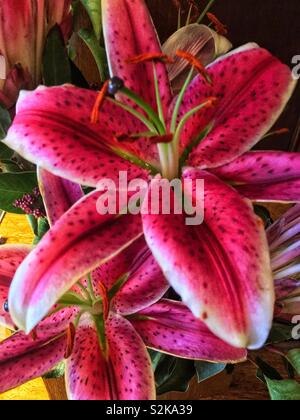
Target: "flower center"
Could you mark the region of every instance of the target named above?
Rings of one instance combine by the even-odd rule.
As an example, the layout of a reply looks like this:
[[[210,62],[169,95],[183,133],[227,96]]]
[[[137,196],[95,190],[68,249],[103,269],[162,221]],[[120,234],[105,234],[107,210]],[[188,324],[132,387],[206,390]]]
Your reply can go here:
[[[156,110],[133,91],[125,86],[124,82],[116,76],[105,82],[98,96],[91,114],[91,119],[92,123],[97,123],[101,115],[101,109],[106,99],[129,113],[142,122],[146,131],[138,133],[119,133],[116,137],[117,142],[133,142],[141,139],[145,139],[153,144],[157,145],[160,163],[160,171],[162,176],[170,180],[179,177],[181,166],[181,147],[180,143],[181,135],[185,125],[191,117],[205,108],[211,107],[216,104],[217,98],[211,96],[195,107],[187,111],[183,116],[179,117],[181,106],[183,102],[185,94],[193,77],[195,69],[202,76],[207,84],[211,85],[212,83],[210,76],[200,61],[194,56],[187,52],[179,50],[176,55],[181,58],[188,61],[191,66],[191,70],[179,94],[173,110],[171,122],[167,125],[162,102],[156,65],[158,62],[171,63],[174,61],[163,53],[143,54],[131,58],[126,62],[129,64],[137,64],[151,61],[153,64],[153,75],[156,99]],[[121,94],[123,98],[129,99],[129,105],[115,98],[116,94]],[[144,167],[150,166],[150,163],[145,162]]]

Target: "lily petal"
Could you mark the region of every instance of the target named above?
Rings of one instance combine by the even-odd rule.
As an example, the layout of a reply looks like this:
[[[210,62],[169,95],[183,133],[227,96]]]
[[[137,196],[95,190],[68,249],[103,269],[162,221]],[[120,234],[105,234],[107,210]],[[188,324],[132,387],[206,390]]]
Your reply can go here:
[[[16,333],[0,343],[0,365],[8,361],[25,355],[30,352],[43,347],[52,341],[65,334],[68,327],[75,319],[79,311],[75,308],[66,308],[48,317],[38,325],[34,331],[34,337],[21,332]]]
[[[94,289],[97,293],[97,284],[101,282],[109,290],[117,285],[121,279],[125,282],[120,286],[111,303],[115,311],[122,315],[129,315],[139,311],[153,304],[163,297],[169,288],[169,285],[149,249],[143,236],[114,258],[101,266],[93,272]]]
[[[228,164],[211,170],[216,175],[226,181],[237,185],[237,189],[244,195],[250,199],[261,201],[282,201],[295,202],[300,201],[300,153],[290,153],[275,151],[255,151],[246,153]]]
[[[8,299],[8,294],[10,285],[13,278],[18,267],[29,253],[31,249],[31,246],[15,245],[4,245],[0,247],[0,324],[1,326],[14,330],[14,325],[8,312],[5,311],[4,306]]]
[[[48,312],[61,296],[69,290],[79,280],[102,264],[115,256],[142,235],[142,230],[140,219],[131,215],[119,217],[110,215],[102,216],[96,211],[97,201],[103,193],[96,191],[85,197],[76,204],[60,218],[35,249],[18,269],[11,287],[9,299],[10,312],[15,324],[27,332],[31,331]]]
[[[216,167],[226,164],[251,149],[271,128],[285,107],[296,86],[296,82],[292,76],[291,70],[267,51],[252,44],[249,44],[232,52],[218,60],[208,67],[208,72],[213,81],[213,85],[209,87],[201,77],[195,78],[186,93],[181,112],[183,114],[193,107],[198,105],[208,97],[217,97],[219,102],[215,109],[209,109],[192,117],[187,123],[183,132],[182,141],[184,147],[197,138],[201,132],[211,121],[215,125],[210,133],[191,154],[189,164],[203,169]]]
[[[46,208],[47,216],[50,223],[52,225],[66,212],[70,209],[69,208],[83,197],[83,192],[80,186],[65,179],[56,176],[45,170],[38,168],[38,177],[40,190],[43,197],[43,201]]]
[[[100,124],[91,124],[90,116],[97,96],[96,92],[68,86],[50,88],[40,87],[36,91],[22,93],[17,105],[17,114],[4,142],[28,161],[32,162],[56,175],[70,180],[79,184],[94,187],[104,178],[119,180],[119,171],[126,171],[129,179],[147,176],[143,170],[119,157],[108,149],[107,143],[110,143],[117,133],[126,133],[131,129],[135,131],[140,129],[140,124],[114,105],[106,103],[102,110]]]
[[[162,53],[161,48],[156,31],[147,7],[144,0],[102,0],[103,25],[106,47],[108,54],[111,75],[120,77],[126,84],[126,86],[132,89],[141,96],[156,110],[156,103],[155,88],[153,74],[153,67],[152,63],[144,63],[135,65],[127,63],[129,59],[142,54]],[[162,63],[157,63],[156,66],[162,103],[166,116],[168,106],[172,98],[166,66]]]
[[[131,320],[132,324],[143,339],[147,347],[179,357],[198,360],[205,360],[213,362],[236,363],[245,360],[247,356],[247,350],[239,349],[230,346],[212,334],[204,323],[193,316],[189,309],[181,303],[169,300],[162,300],[156,304],[140,312],[137,317]]]
[[[155,384],[150,359],[145,346],[129,322],[117,315],[112,315],[106,323],[106,334],[109,352],[106,359],[99,345],[99,338],[96,330],[91,321],[86,317],[82,319],[77,332],[73,354],[67,362],[66,371],[66,378],[68,395],[70,400],[146,400],[155,399]]]
[[[45,374],[56,366],[57,364],[63,360],[66,347],[66,337],[62,337],[51,342],[45,346],[22,355],[18,357],[14,357],[2,363],[0,362],[0,394],[23,384],[31,380],[39,377]]]
[[[254,213],[249,203],[238,195],[234,190],[212,175],[204,172],[187,169],[183,179],[205,179],[205,223],[197,226],[187,226],[183,215],[143,215],[143,221],[145,236],[148,244],[170,283],[191,310],[195,316],[202,319],[214,334],[235,347],[246,348],[260,348],[267,338],[272,321],[274,302],[274,288],[267,241],[262,221]]]

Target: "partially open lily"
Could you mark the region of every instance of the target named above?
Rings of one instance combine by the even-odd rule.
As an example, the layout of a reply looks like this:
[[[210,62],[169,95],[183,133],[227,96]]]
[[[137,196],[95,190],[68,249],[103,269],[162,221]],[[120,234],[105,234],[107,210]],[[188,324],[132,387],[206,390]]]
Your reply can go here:
[[[37,86],[41,81],[41,63],[44,44],[47,35],[50,29],[56,24],[62,24],[68,17],[70,12],[71,0],[48,0],[44,1],[36,0],[0,0],[0,19],[1,23],[0,32],[0,54],[5,57],[7,74],[16,65],[21,65],[24,71],[31,76],[31,84],[28,84],[27,88],[31,88]]]
[[[257,45],[249,44],[221,58],[206,69],[191,54],[180,52],[193,66],[180,95],[173,98],[161,50],[150,16],[143,0],[102,0],[104,31],[111,73],[115,78],[105,85],[100,98],[93,92],[72,87],[40,88],[33,93],[23,93],[18,104],[18,112],[5,143],[27,159],[57,175],[94,188],[103,177],[119,182],[119,171],[127,171],[129,180],[137,177],[147,179],[150,172],[159,173],[166,178],[184,177],[205,180],[205,224],[196,227],[186,226],[183,218],[172,215],[125,216],[117,218],[110,216],[103,217],[96,213],[95,204],[101,193],[97,191],[80,201],[59,221],[20,267],[15,276],[10,297],[11,313],[16,324],[28,332],[39,322],[58,297],[65,293],[76,281],[123,250],[144,233],[148,244],[168,280],[197,318],[201,318],[216,336],[236,347],[261,348],[268,336],[273,317],[274,287],[268,246],[263,224],[253,211],[250,203],[244,198],[299,201],[300,163],[299,154],[275,152],[248,152],[268,131],[284,108],[295,87],[290,69]],[[168,138],[170,142],[157,144],[148,137],[150,131],[157,141]],[[116,95],[116,100],[102,95],[106,88]],[[202,73],[192,80],[195,66]],[[99,113],[95,104],[103,103]],[[181,171],[185,163],[190,167]],[[90,115],[93,108],[93,124]]]
[[[298,315],[300,312],[300,265],[299,261],[300,257],[300,205],[296,205],[289,210],[270,227],[267,232],[271,252],[272,262],[272,266],[274,273],[277,298],[277,312],[283,314]]]
[[[245,350],[236,349],[221,341],[208,330],[204,323],[196,319],[182,303],[161,299],[169,287],[145,242],[142,238],[110,261],[97,269],[86,280],[82,280],[60,299],[46,318],[38,324],[30,335],[18,332],[0,344],[0,393],[17,386],[44,374],[66,358],[66,382],[69,399],[99,400],[124,399],[155,399],[155,383],[150,358],[145,346],[184,358],[207,360],[214,362],[236,363],[245,359],[247,354]],[[0,321],[2,325],[13,328],[13,324],[9,314],[11,305],[7,300],[10,283],[17,267],[30,250],[25,247],[17,247],[5,246],[0,248]],[[46,192],[51,210],[58,201],[57,212],[50,211],[53,223],[57,222],[56,217],[64,205],[65,195],[49,198]],[[42,178],[52,183],[56,180],[50,178],[44,173]],[[62,197],[62,204],[58,203]]]
[[[196,57],[203,65],[207,66],[219,57],[227,53],[232,47],[232,45],[228,39],[206,26],[194,23],[181,28],[172,35],[162,46],[162,51],[170,57],[174,59],[174,62],[167,65],[167,68],[171,85],[174,93],[179,93],[187,77],[190,70],[189,66],[186,60],[176,56],[176,52],[179,50],[187,51]],[[195,75],[197,74],[195,70]]]

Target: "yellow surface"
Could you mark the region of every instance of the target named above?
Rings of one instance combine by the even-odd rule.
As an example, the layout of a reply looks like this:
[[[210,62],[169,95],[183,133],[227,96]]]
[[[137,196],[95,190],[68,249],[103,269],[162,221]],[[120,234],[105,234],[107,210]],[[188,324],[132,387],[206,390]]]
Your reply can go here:
[[[0,234],[3,238],[7,238],[7,244],[31,244],[33,239],[33,235],[25,216],[7,214],[0,226]],[[49,400],[49,397],[43,382],[42,379],[37,379],[4,394],[0,395],[0,400]],[[0,328],[0,340],[4,339],[8,334],[5,330]]]

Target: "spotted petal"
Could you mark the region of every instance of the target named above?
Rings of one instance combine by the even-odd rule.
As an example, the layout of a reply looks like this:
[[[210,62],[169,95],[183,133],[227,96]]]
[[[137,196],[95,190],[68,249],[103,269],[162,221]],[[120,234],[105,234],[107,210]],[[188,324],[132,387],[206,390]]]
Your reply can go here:
[[[211,87],[206,84],[201,77],[194,78],[185,96],[184,103],[181,109],[181,114],[185,113],[192,107],[196,106],[210,96],[217,97],[219,101],[215,108],[206,110],[195,115],[186,124],[182,138],[182,146],[184,147],[197,138],[210,121],[214,123],[213,128],[210,133],[191,154],[189,164],[203,168],[214,168],[227,163],[251,149],[273,125],[285,107],[296,85],[296,81],[292,77],[291,70],[265,50],[258,47],[254,44],[250,44],[232,52],[213,63],[208,70],[213,82]]]
[[[7,360],[3,362],[0,361],[0,393],[1,393],[19,386],[31,380],[39,377],[51,370],[59,363],[63,360],[66,347],[66,337],[61,337],[40,348],[35,349],[27,353],[25,353],[17,357],[11,357]]]
[[[102,193],[97,191],[85,197],[63,215],[18,269],[11,288],[9,299],[10,313],[16,325],[28,332],[44,317],[61,296],[65,293],[80,279],[119,253],[142,235],[142,229],[139,217],[127,216],[119,217],[110,215],[102,216],[96,210],[97,201]]]
[[[18,267],[31,250],[31,246],[15,245],[4,245],[0,247],[0,325],[14,330],[14,325],[9,314],[8,314],[4,308],[4,304],[7,302],[9,289],[11,282]]]
[[[112,315],[106,323],[106,335],[109,352],[107,358],[99,345],[99,338],[94,325],[88,317],[83,318],[77,331],[73,354],[67,362],[66,371],[66,378],[68,395],[70,400],[144,400],[155,399],[155,387],[151,363],[144,344],[129,322],[117,315]]]
[[[69,210],[69,208],[83,197],[83,191],[79,185],[54,175],[47,171],[40,168],[39,167],[38,172],[39,185],[43,200],[46,210],[48,219],[53,225],[63,214]]]
[[[212,334],[204,323],[193,316],[193,315],[186,306],[179,302],[167,300],[162,300],[156,304],[143,310],[134,318],[131,321],[135,328],[143,339],[147,346],[158,351],[184,358],[199,360],[205,360],[213,362],[235,363],[244,360],[248,353],[244,350],[235,348],[228,345]]]
[[[102,0],[103,23],[106,47],[107,49],[111,75],[121,77],[128,87],[132,89],[146,100],[146,102],[156,109],[156,103],[155,88],[153,74],[153,67],[152,63],[146,63],[134,65],[128,63],[128,59],[144,54],[161,53],[161,47],[150,15],[144,0]],[[161,63],[156,65],[158,79],[161,97],[164,109],[166,115],[167,108],[171,100],[171,94],[168,76],[165,65]]]
[[[120,171],[128,172],[128,179],[145,176],[144,171],[127,161],[116,156],[108,147],[118,133],[140,132],[141,124],[129,116],[126,112],[107,102],[101,112],[100,122],[92,125],[90,116],[98,93],[91,91],[68,86],[48,88],[40,87],[36,91],[22,93],[17,106],[17,114],[4,142],[26,159],[58,176],[62,177],[79,184],[94,187],[104,178],[118,180]]]
[[[197,318],[201,318],[214,333],[223,340],[234,346],[242,348],[257,348],[262,346],[267,338],[272,321],[274,300],[273,282],[268,247],[263,225],[260,218],[256,217],[249,203],[243,199],[231,188],[212,175],[201,171],[189,170],[185,171],[185,179],[205,179],[205,222],[200,226],[186,226],[184,215],[143,215],[144,230],[147,242],[168,280]]]
[[[237,189],[247,197],[259,201],[282,201],[295,202],[300,201],[300,153],[291,153],[272,151],[255,151],[246,153],[228,164],[212,170],[212,172],[224,180],[237,185]]]
[[[133,244],[107,263],[99,267],[93,274],[95,289],[97,292],[97,285],[100,281],[106,286],[108,290],[113,289],[117,286],[117,292],[112,300],[112,307],[120,314],[125,315],[129,315],[139,311],[153,304],[163,297],[169,288],[169,285],[146,244],[145,239],[142,237],[133,243]],[[119,284],[120,280],[123,284]]]

